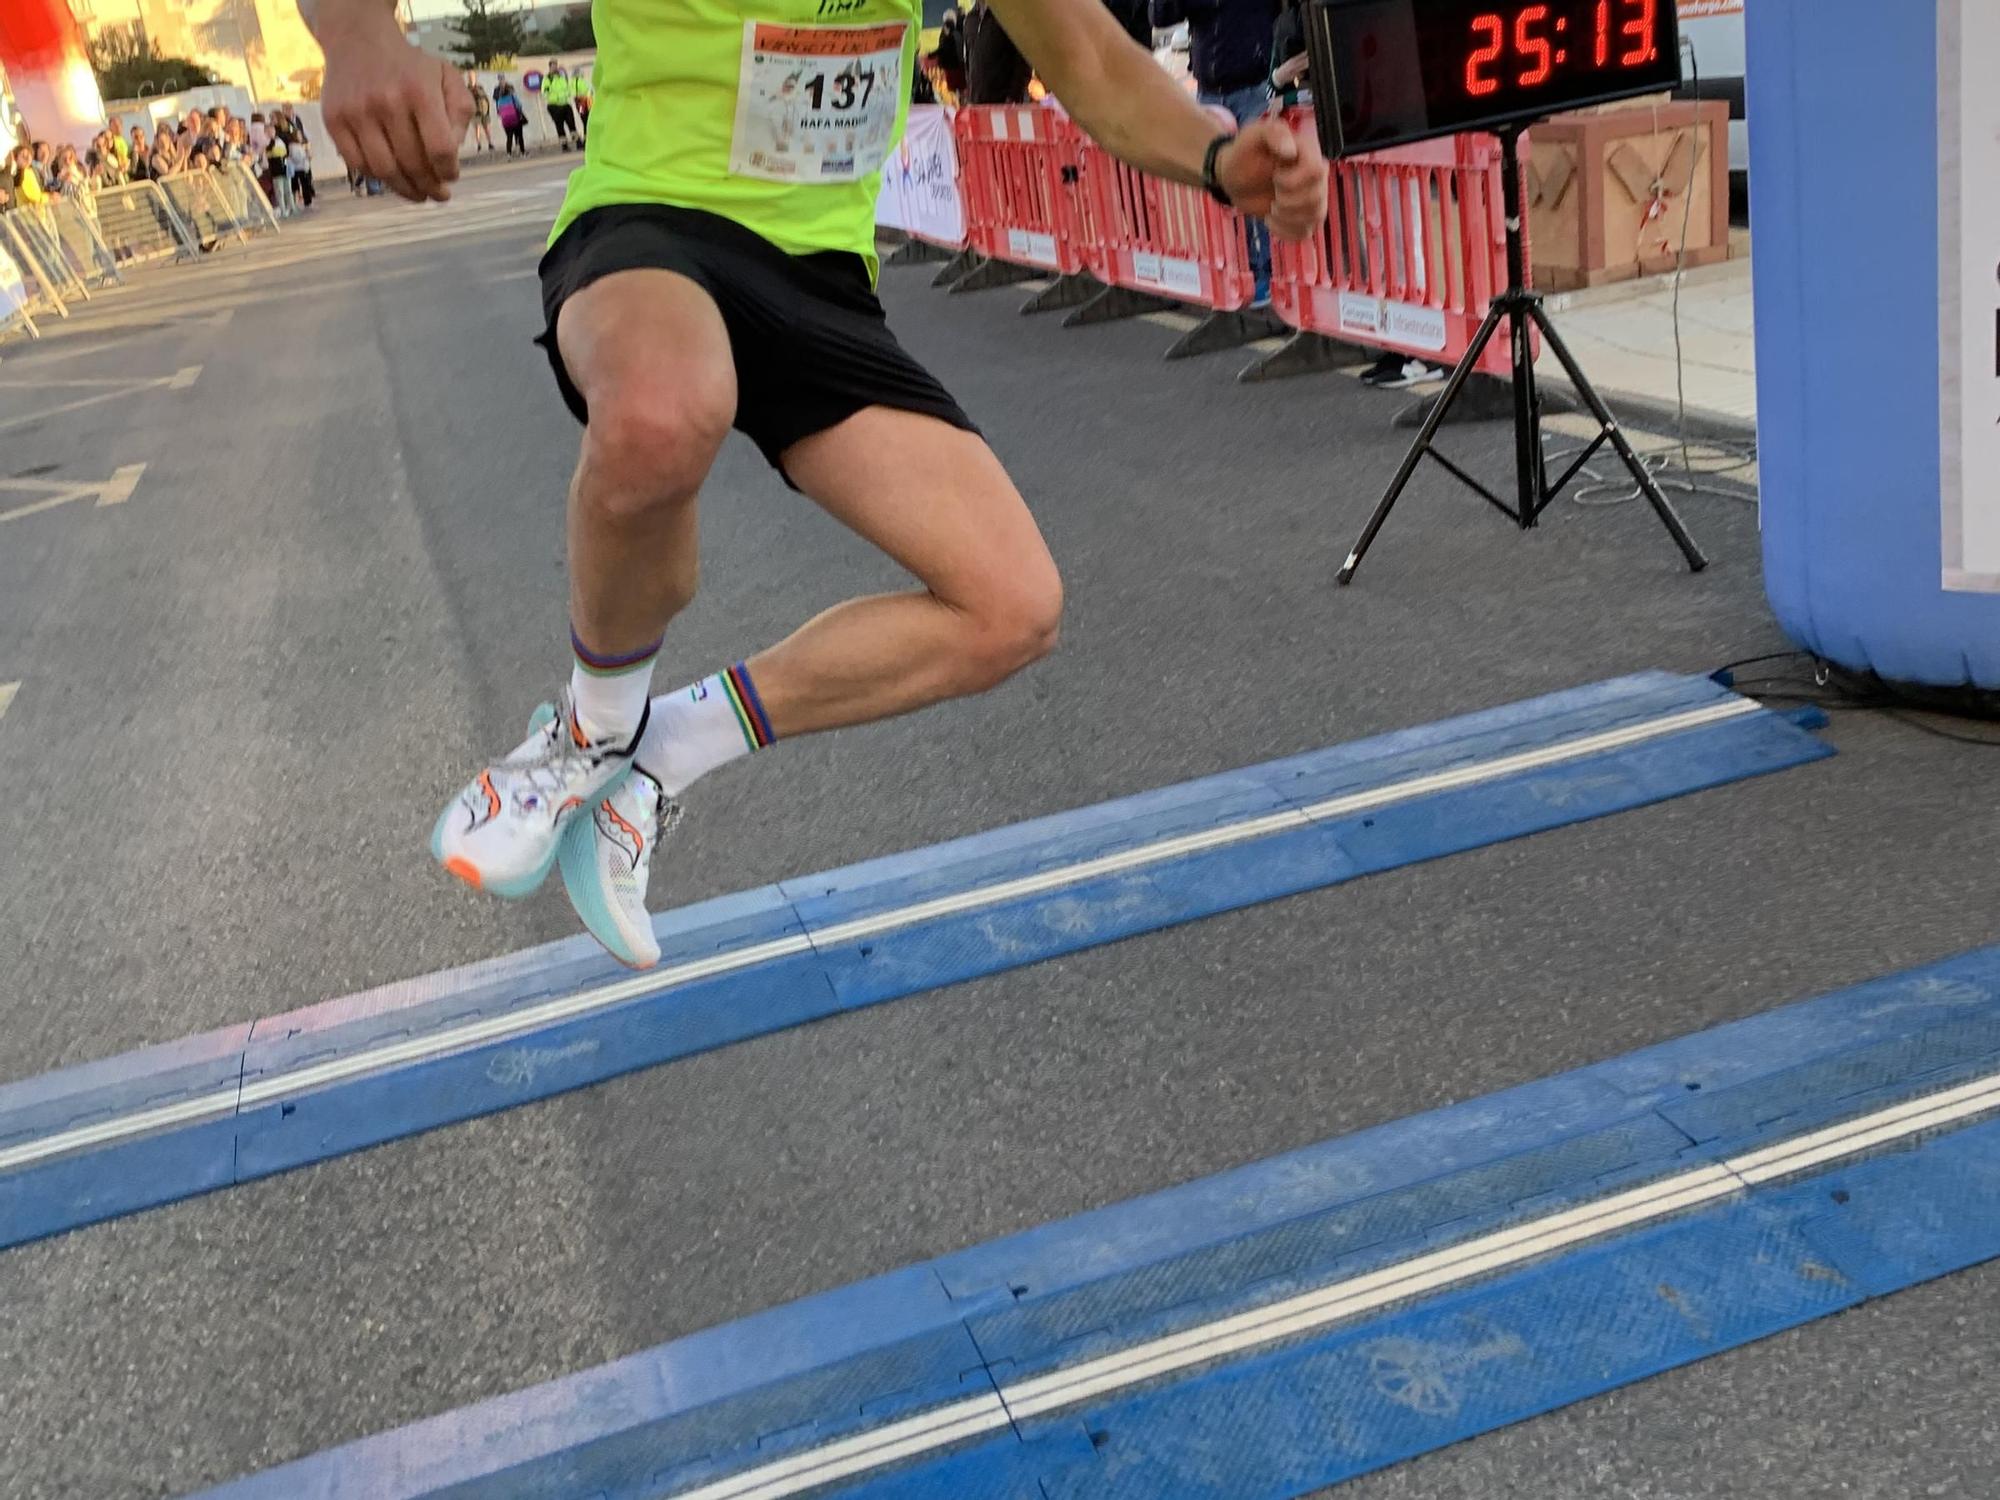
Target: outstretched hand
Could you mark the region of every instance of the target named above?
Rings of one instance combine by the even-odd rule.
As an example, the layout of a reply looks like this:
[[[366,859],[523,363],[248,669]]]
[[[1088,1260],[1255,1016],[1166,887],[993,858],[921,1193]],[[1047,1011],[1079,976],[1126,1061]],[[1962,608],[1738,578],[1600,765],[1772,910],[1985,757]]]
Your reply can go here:
[[[327,128],[340,154],[351,167],[386,184],[399,195],[412,201],[446,201],[459,174],[459,146],[474,110],[469,91],[456,69],[409,44],[386,9],[371,7],[371,13],[321,38],[327,59],[321,103]]]
[[[1240,212],[1265,220],[1276,237],[1293,243],[1305,240],[1320,228],[1328,213],[1328,167],[1313,130],[1298,131],[1280,117],[1266,116],[1246,124],[1217,158],[1216,172],[1222,186]]]

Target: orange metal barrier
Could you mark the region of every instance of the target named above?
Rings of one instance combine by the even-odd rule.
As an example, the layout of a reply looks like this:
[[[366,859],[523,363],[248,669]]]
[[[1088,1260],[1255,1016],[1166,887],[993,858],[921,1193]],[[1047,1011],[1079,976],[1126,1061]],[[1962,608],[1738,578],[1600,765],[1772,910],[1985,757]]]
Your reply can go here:
[[[1272,308],[1286,324],[1307,332],[1453,364],[1467,351],[1493,297],[1507,285],[1499,142],[1486,135],[1464,135],[1344,160],[1333,165],[1328,223],[1303,245],[1273,244]],[[1494,340],[1477,368],[1502,377],[1510,371],[1510,351],[1506,339]],[[1302,130],[1313,129],[1310,110],[1293,115]]]

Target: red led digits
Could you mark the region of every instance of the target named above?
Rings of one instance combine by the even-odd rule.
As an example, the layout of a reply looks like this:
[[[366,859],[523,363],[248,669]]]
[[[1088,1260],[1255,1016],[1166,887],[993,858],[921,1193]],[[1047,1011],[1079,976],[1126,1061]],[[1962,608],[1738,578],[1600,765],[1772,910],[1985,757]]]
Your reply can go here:
[[[1619,59],[1620,66],[1629,68],[1643,66],[1658,59],[1657,38],[1658,0],[1627,0],[1627,4],[1636,12],[1623,25],[1620,33],[1634,44]]]
[[[1525,8],[1517,17],[1515,31],[1515,48],[1528,63],[1517,80],[1520,87],[1533,87],[1546,82],[1553,70],[1552,45],[1546,36],[1535,35],[1534,28],[1548,19],[1549,7],[1543,3]]]
[[[1483,76],[1483,70],[1498,60],[1505,46],[1506,30],[1503,18],[1498,14],[1484,14],[1474,18],[1472,24],[1475,39],[1483,32],[1486,36],[1486,43],[1475,50],[1468,59],[1465,76],[1466,93],[1474,98],[1496,93],[1501,86],[1498,77]]]
[[[1597,0],[1596,13],[1595,65],[1602,69],[1609,64],[1611,53],[1611,33],[1612,9],[1611,0]]]

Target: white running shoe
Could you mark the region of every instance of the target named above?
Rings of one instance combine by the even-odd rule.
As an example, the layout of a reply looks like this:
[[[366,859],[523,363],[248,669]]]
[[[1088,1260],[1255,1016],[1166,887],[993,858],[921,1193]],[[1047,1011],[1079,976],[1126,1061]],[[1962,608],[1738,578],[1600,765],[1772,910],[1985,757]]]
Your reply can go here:
[[[587,818],[574,818],[560,841],[560,861],[566,892],[586,927],[620,963],[635,969],[651,969],[662,957],[646,904],[651,862],[660,840],[678,825],[683,811],[647,772],[637,766]]]
[[[573,823],[589,824],[589,815],[628,776],[644,724],[627,745],[584,741],[576,726],[567,692],[556,705],[538,708],[530,737],[506,760],[484,770],[445,808],[433,829],[432,855],[450,873],[472,887],[506,899],[523,899],[539,888],[557,861],[561,834]]]

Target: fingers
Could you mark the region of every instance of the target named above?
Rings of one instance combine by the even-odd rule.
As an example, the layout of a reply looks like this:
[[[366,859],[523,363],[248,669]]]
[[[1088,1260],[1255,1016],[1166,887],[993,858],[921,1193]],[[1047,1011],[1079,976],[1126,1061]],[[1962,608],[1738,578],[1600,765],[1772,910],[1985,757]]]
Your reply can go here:
[[[440,179],[420,123],[425,108],[421,105],[392,110],[382,120],[384,131],[393,149],[400,174],[413,189],[416,200],[444,201],[450,195]],[[442,117],[442,97],[430,101],[431,111]]]
[[[1300,155],[1300,144],[1298,136],[1289,125],[1279,120],[1267,118],[1257,122],[1254,127],[1264,134],[1268,148],[1281,167],[1296,162]]]
[[[454,126],[448,102],[448,90],[442,87],[418,103],[414,116],[419,146],[428,174],[428,192],[441,202],[451,197],[447,184],[457,179],[459,172],[457,142],[463,136],[464,126],[462,120]]]
[[[352,125],[354,138],[367,176],[378,179],[399,196],[414,202],[426,201],[427,195],[413,184],[404,172],[395,149],[382,127],[374,118],[364,117]]]

